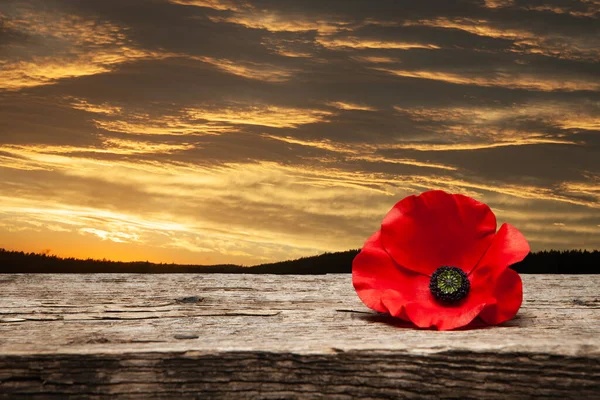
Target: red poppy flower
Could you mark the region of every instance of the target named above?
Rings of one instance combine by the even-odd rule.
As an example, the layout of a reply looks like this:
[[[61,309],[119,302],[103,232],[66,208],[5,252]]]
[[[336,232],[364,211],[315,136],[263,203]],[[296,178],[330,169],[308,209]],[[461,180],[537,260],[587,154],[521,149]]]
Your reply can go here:
[[[517,229],[504,223],[496,233],[496,217],[487,205],[460,194],[453,195],[440,191],[429,191],[417,196],[409,196],[397,203],[384,219],[380,230],[370,237],[354,260],[352,270],[353,283],[359,297],[369,308],[409,321],[422,328],[435,327],[440,330],[448,330],[467,325],[478,316],[487,323],[493,325],[509,320],[517,313],[522,301],[522,283],[519,275],[508,267],[524,258],[530,250],[527,241]]]

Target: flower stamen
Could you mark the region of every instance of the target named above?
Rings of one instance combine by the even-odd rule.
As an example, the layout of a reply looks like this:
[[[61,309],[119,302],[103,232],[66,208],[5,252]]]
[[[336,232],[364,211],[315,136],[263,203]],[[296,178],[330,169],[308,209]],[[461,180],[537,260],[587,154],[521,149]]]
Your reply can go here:
[[[455,303],[465,298],[470,290],[470,283],[468,278],[464,271],[457,267],[443,266],[439,268],[432,274],[429,287],[432,294],[437,300],[446,303]]]

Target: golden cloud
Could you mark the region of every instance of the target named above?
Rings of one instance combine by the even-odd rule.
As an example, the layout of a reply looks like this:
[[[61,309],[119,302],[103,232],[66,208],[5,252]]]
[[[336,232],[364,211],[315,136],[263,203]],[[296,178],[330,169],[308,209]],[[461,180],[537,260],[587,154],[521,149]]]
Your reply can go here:
[[[371,107],[367,105],[351,103],[349,102],[337,101],[335,102],[327,102],[326,104],[333,107],[343,110],[348,110],[369,111],[375,111],[375,108]]]
[[[372,156],[364,155],[366,156],[350,157],[350,159],[362,160],[370,162],[386,163],[407,165],[428,168],[439,169],[451,171],[459,170],[455,167],[443,164],[423,161],[413,159],[395,158],[379,156]]]
[[[593,208],[600,208],[600,202],[583,200],[574,197],[556,193],[551,188],[547,188],[536,186],[496,184],[487,184],[476,182],[469,182],[465,180],[450,177],[422,176],[415,176],[410,178],[415,185],[420,185],[432,189],[440,189],[448,191],[458,192],[462,189],[474,189],[511,196],[513,197],[532,200],[544,200],[565,203]]]
[[[144,118],[137,115],[130,120],[92,120],[97,128],[112,132],[124,133],[132,135],[161,135],[184,136],[195,136],[216,135],[236,131],[232,127],[221,124],[209,123],[200,123],[190,122],[183,118],[176,116],[163,116],[155,118]]]
[[[73,15],[46,12],[36,9],[24,7],[18,8],[10,17],[2,21],[11,29],[35,36],[41,43],[41,48],[52,50],[52,56],[36,55],[38,48],[30,47],[30,57],[23,58],[18,51],[13,53],[12,47],[8,47],[8,56],[14,55],[3,63],[0,73],[0,89],[10,90],[14,91],[29,87],[51,84],[61,79],[92,75],[108,72],[116,65],[140,59],[160,59],[166,56],[155,52],[138,49],[126,36],[127,29],[118,25],[104,21],[89,20]]]
[[[484,19],[438,17],[434,19],[427,19],[405,22],[404,26],[424,26],[448,29],[456,29],[480,36],[510,40],[514,42],[512,51],[522,53],[541,54],[552,57],[570,59],[596,61],[600,58],[600,50],[594,37],[566,37],[556,34],[541,35],[527,30],[523,28],[519,29],[499,27],[495,26],[491,21]],[[499,4],[504,2],[495,2]],[[503,6],[499,5],[495,8]]]
[[[169,2],[176,4],[209,8],[216,10],[223,11],[237,11],[241,10],[240,6],[235,1],[225,0],[169,0]],[[245,7],[250,7],[246,3]]]
[[[79,233],[89,233],[97,236],[103,240],[110,240],[118,243],[135,242],[139,242],[139,235],[117,231],[107,231],[99,229],[86,227],[79,229]]]
[[[0,154],[0,167],[5,168],[27,171],[42,170],[50,170],[52,169],[43,164],[45,163],[36,162],[28,158],[24,158],[11,152],[5,152],[9,155],[4,155]],[[1,152],[7,151],[4,149],[0,149]]]
[[[359,61],[376,64],[379,63],[395,63],[399,61],[398,59],[389,57],[375,56],[355,56],[351,58]]]
[[[86,99],[69,97],[65,99],[70,100],[72,108],[84,111],[98,114],[111,115],[116,115],[122,113],[122,108],[117,106],[110,105],[109,103],[95,104],[89,103]]]
[[[256,29],[262,29],[274,32],[293,32],[316,31],[320,34],[328,35],[345,29],[347,23],[340,21],[333,21],[302,19],[300,18],[290,19],[289,17],[281,16],[271,11],[251,9],[247,9],[242,12],[227,17],[221,16],[209,16],[210,20],[216,23],[229,23],[241,25],[247,28]]]
[[[558,14],[568,14],[577,17],[594,17],[600,10],[600,3],[596,0],[580,0],[576,5],[584,5],[586,9],[583,11],[579,10],[575,10],[571,7],[567,7],[555,4],[553,5],[548,4],[532,5],[523,5],[519,6],[520,9],[524,9],[529,11],[552,12]],[[499,8],[515,6],[514,0],[485,0],[486,7],[491,8]]]
[[[503,73],[497,72],[490,75],[492,76],[476,76],[438,71],[406,70],[392,69],[379,67],[373,69],[403,77],[433,80],[462,85],[473,85],[489,87],[495,86],[516,89],[523,89],[545,91],[574,91],[585,90],[596,91],[600,90],[600,82],[589,80],[574,78],[557,78],[555,79],[545,78],[535,75],[516,73]]]
[[[72,164],[92,163],[94,165],[105,165],[105,162],[98,159],[86,159],[92,154],[136,155],[143,154],[169,154],[194,148],[193,144],[180,144],[158,143],[101,137],[102,145],[97,147],[34,145],[6,145],[0,146],[0,152],[7,154],[0,157],[0,167],[27,170],[52,170],[68,168]]]
[[[280,136],[265,134],[261,134],[262,137],[287,143],[316,148],[337,153],[354,154],[358,154],[360,151],[358,147],[366,148],[371,147],[367,145],[353,146],[342,143],[337,143],[327,139],[309,141],[287,136]]]
[[[231,124],[236,124],[257,125],[278,128],[292,128],[302,125],[328,121],[326,118],[334,113],[328,111],[315,109],[306,109],[268,105],[252,106],[225,107],[216,109],[200,108],[189,108],[184,110],[188,117],[194,120],[204,120],[214,122],[221,122]]]
[[[599,10],[591,7],[584,11],[576,11],[569,8],[563,7],[556,5],[528,5],[521,8],[529,11],[550,12],[557,14],[567,14],[578,17],[593,17]]]
[[[346,160],[350,161],[354,160],[359,161],[408,165],[429,168],[434,168],[448,170],[458,170],[455,167],[442,164],[410,159],[395,158],[373,155],[377,150],[382,149],[396,148],[395,145],[383,145],[379,147],[375,145],[363,144],[351,144],[337,143],[330,140],[307,141],[289,137],[280,137],[272,135],[262,134],[263,137],[292,144],[316,148],[337,153],[345,156]]]
[[[365,49],[397,49],[401,50],[422,49],[440,49],[440,47],[432,44],[396,41],[390,41],[366,39],[355,37],[349,37],[341,39],[326,37],[317,37],[317,42],[327,48],[342,48]]]
[[[269,64],[250,62],[238,61],[234,62],[226,59],[217,59],[209,57],[196,57],[196,59],[212,65],[225,72],[246,78],[267,82],[285,82],[291,77],[293,73],[291,70],[278,67]]]
[[[296,38],[294,39],[284,39],[276,37],[267,37],[262,40],[261,44],[262,44],[273,52],[281,56],[295,58],[305,58],[313,56],[312,40]]]
[[[484,2],[486,7],[489,8],[498,8],[511,6],[514,4],[514,0],[485,0]]]
[[[499,137],[518,137],[529,138],[540,135],[537,131],[533,133],[521,130],[507,129],[498,130],[494,125],[523,119],[540,120],[549,125],[553,125],[562,129],[593,130],[600,129],[600,119],[597,115],[597,106],[590,102],[585,101],[574,104],[561,102],[541,102],[521,104],[509,107],[459,107],[425,108],[414,107],[410,108],[394,106],[395,110],[404,114],[409,115],[412,120],[426,122],[430,121],[445,123],[444,129],[460,131],[467,133],[471,130],[487,126],[490,130],[490,136]]]
[[[529,139],[525,139],[507,140],[498,142],[486,143],[454,143],[440,144],[418,143],[414,143],[392,144],[387,147],[391,149],[401,149],[423,151],[459,151],[476,150],[503,147],[548,144],[575,145],[578,143],[572,141],[556,139],[533,138]]]
[[[600,175],[590,175],[588,181],[584,182],[565,182],[560,185],[560,189],[566,193],[577,196],[586,197],[594,200],[600,204]]]

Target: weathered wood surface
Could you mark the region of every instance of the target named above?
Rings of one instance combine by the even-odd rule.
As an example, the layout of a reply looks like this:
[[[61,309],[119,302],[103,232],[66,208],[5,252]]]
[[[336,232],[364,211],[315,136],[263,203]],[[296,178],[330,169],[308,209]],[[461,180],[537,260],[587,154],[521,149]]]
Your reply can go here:
[[[524,305],[515,319],[498,327],[447,332],[420,330],[369,311],[359,300],[352,287],[350,275],[302,276],[245,275],[96,275],[0,275],[0,398],[50,398],[54,397],[127,398],[355,398],[442,397],[465,398],[509,398],[513,397],[600,398],[600,276],[576,276],[524,275]]]

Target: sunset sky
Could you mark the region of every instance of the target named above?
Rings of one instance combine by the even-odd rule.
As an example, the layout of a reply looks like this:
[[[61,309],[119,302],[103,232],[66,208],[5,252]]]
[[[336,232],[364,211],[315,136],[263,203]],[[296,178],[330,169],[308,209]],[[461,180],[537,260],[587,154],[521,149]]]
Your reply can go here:
[[[360,247],[378,227],[387,211],[404,196],[432,189],[465,194],[489,204],[501,222],[510,222],[525,234],[533,249],[600,249],[600,1],[474,0],[469,1],[315,0],[0,0],[0,247],[68,256],[201,264],[234,263],[250,265]]]

